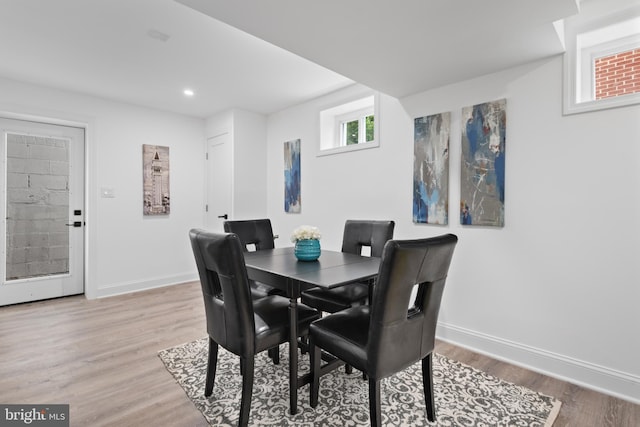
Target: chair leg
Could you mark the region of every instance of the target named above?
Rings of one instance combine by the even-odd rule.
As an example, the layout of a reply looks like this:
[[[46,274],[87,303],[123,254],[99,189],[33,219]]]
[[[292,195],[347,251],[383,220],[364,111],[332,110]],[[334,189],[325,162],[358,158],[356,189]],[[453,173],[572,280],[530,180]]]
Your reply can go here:
[[[252,356],[247,358],[241,357],[243,369],[242,370],[242,393],[240,409],[240,414],[238,424],[239,427],[244,427],[248,426],[249,415],[250,411],[252,392],[254,377],[254,357]]]
[[[435,406],[433,388],[432,363],[433,361],[433,353],[431,353],[422,359],[422,366],[423,386],[425,398],[425,402],[427,414],[427,419],[431,422],[435,422],[436,418],[435,413]]]
[[[268,354],[269,356],[272,360],[275,365],[279,365],[280,361],[279,352],[279,345],[268,350]]]
[[[218,344],[209,336],[209,347],[208,358],[207,371],[205,383],[205,397],[208,397],[212,394],[215,378],[217,364]]]
[[[381,390],[380,381],[369,377],[369,403],[371,426],[374,427],[381,427],[381,404],[380,400]]]
[[[320,347],[316,347],[312,338],[309,336],[309,343],[310,365],[312,377],[310,387],[310,406],[314,408],[318,405],[319,388],[321,363],[321,351]]]
[[[299,347],[302,355],[304,355],[308,350],[308,336],[301,336],[300,339]]]
[[[351,365],[347,364],[345,364],[345,373],[348,374],[352,374],[353,370],[353,367]]]

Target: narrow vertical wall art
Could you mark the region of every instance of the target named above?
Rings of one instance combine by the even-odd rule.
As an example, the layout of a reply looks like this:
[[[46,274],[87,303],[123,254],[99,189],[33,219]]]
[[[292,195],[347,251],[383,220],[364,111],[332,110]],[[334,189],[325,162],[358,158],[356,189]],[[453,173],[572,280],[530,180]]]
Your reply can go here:
[[[506,99],[494,101],[463,108],[462,113],[462,154],[461,177],[460,221],[464,225],[491,226],[504,227],[505,170],[506,122]]]
[[[284,142],[284,179],[285,183],[284,206],[285,213],[301,213],[300,168],[300,139]]]
[[[169,147],[150,145],[143,145],[143,215],[164,215],[170,213],[169,158]]]
[[[451,114],[448,112],[414,119],[414,161],[413,184],[413,221],[417,223],[438,224],[448,224],[449,192],[449,147]]]

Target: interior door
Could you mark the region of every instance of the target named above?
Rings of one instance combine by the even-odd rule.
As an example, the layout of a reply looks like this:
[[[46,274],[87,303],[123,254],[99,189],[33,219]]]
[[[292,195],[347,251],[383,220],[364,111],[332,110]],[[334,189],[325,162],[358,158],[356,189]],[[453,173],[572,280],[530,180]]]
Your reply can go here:
[[[0,251],[2,255],[0,262],[0,305],[5,305],[84,293],[84,158],[85,140],[84,129],[59,125],[0,118],[2,163],[0,169],[0,212],[2,220]]]
[[[207,206],[206,225],[210,230],[219,231],[223,231],[223,222],[228,218],[232,218],[232,191],[233,183],[232,179],[233,161],[230,133],[225,133],[207,139],[207,151],[208,155],[207,168]]]

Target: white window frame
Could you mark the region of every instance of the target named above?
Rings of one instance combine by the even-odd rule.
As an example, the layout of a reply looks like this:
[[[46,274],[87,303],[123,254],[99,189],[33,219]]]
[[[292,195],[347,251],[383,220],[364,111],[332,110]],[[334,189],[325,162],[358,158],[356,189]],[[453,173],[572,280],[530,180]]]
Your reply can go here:
[[[380,118],[378,104],[379,95],[376,92],[371,94],[358,96],[332,105],[320,111],[320,142],[317,155],[321,156],[379,147],[379,138]],[[343,136],[343,123],[359,120],[359,140],[358,144],[346,145],[346,140]],[[372,141],[365,141],[366,135],[366,131],[364,123],[364,118],[370,115],[374,115],[374,136]]]
[[[640,104],[640,93],[634,93],[599,99],[595,99],[595,74],[594,63],[596,58],[627,51],[640,47],[640,35],[638,31],[640,24],[640,7],[632,7],[589,21],[569,20],[565,26],[566,44],[566,51],[564,55],[564,94],[563,113],[567,115],[632,105]]]

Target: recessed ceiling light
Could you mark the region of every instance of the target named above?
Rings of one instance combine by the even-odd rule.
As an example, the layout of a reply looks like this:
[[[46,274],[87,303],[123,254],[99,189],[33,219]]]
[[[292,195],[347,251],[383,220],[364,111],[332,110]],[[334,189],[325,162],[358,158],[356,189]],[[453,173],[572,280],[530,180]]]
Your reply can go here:
[[[190,97],[194,96],[194,91],[190,89],[185,89],[183,92],[184,95],[188,97]]]

